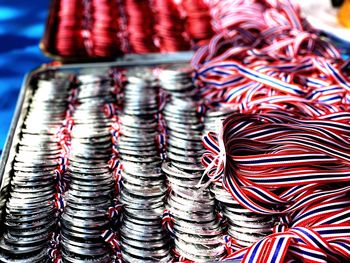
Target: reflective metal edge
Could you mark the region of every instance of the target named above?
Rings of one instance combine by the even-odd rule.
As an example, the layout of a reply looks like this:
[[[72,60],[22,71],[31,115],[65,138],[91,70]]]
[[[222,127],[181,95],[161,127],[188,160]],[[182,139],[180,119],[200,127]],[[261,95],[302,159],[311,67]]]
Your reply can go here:
[[[59,65],[43,65],[25,75],[17,102],[14,114],[0,161],[0,233],[1,235],[3,218],[4,207],[9,195],[9,185],[11,177],[12,168],[12,164],[14,157],[16,148],[18,144],[19,137],[29,103],[30,98],[30,94],[32,90],[30,86],[34,75],[44,73],[53,70],[65,72],[66,71],[74,73],[81,71],[88,71],[94,69],[107,69],[111,67],[122,67],[152,66],[165,64],[188,63],[192,57],[193,52],[189,52],[181,52],[165,54],[155,53],[156,54],[133,55],[126,55],[121,61],[92,63]]]
[[[83,70],[87,70],[95,68],[124,67],[151,66],[166,64],[189,63],[193,55],[192,51],[181,52],[162,54],[127,55],[119,61],[109,62],[90,63],[78,64],[68,64],[59,66],[51,65],[50,66],[44,65],[32,71],[25,75],[17,102],[15,111],[8,134],[3,153],[0,162],[0,235],[2,234],[2,230],[4,210],[4,206],[7,200],[9,193],[9,185],[11,177],[12,164],[15,154],[15,150],[19,141],[19,136],[29,104],[31,89],[30,84],[34,75],[44,73],[51,70],[68,71],[77,72]],[[233,263],[238,263],[238,260],[234,260]]]
[[[23,80],[19,96],[17,101],[15,110],[14,115],[12,119],[10,127],[1,158],[0,163],[0,226],[3,218],[4,207],[8,197],[9,192],[10,174],[12,170],[12,164],[14,157],[16,148],[19,140],[19,136],[29,102],[30,97],[29,93],[30,93],[29,85],[33,75],[35,74],[36,70],[31,73],[26,74]],[[0,234],[2,232],[2,228],[0,227]]]

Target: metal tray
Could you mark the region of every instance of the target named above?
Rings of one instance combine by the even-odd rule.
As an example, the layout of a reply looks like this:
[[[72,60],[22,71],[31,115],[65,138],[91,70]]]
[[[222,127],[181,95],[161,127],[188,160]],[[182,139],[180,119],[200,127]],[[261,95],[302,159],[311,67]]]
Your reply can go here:
[[[30,101],[32,93],[32,84],[35,76],[49,72],[53,70],[55,71],[71,73],[77,73],[81,71],[98,70],[103,70],[112,67],[119,67],[121,68],[137,66],[153,66],[165,64],[182,63],[188,63],[193,55],[193,52],[177,52],[179,53],[167,54],[156,54],[134,55],[127,55],[122,60],[113,62],[91,63],[62,65],[42,66],[25,75],[17,103],[14,116],[11,125],[0,162],[0,233],[1,233],[5,204],[7,200],[9,192],[9,185],[12,174],[12,165],[15,155],[17,146],[19,142],[19,137],[24,120]]]
[[[44,65],[32,71],[25,75],[17,103],[14,116],[11,125],[0,163],[0,236],[4,230],[3,225],[5,213],[5,205],[9,195],[10,186],[10,182],[13,172],[12,167],[18,144],[22,126],[27,113],[28,108],[33,92],[33,83],[37,75],[48,73],[51,71],[71,73],[76,73],[89,71],[93,70],[102,71],[111,67],[118,67],[123,68],[139,66],[157,66],[169,64],[184,63],[189,63],[194,53],[190,51],[188,52],[181,52],[165,54],[126,55],[122,60],[114,62],[96,63],[74,64],[51,66]],[[231,261],[237,263],[238,261]]]

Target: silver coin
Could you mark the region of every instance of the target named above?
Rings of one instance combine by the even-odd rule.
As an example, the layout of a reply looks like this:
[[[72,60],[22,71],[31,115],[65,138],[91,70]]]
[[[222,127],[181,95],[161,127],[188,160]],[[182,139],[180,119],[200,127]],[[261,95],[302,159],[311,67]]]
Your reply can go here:
[[[185,257],[196,262],[207,262],[214,259],[218,259],[223,256],[224,252],[225,252],[225,248],[223,245],[219,246],[215,245],[213,246],[207,245],[193,244],[182,241],[176,239],[175,242],[176,245],[180,251],[181,255],[181,252],[185,252]]]

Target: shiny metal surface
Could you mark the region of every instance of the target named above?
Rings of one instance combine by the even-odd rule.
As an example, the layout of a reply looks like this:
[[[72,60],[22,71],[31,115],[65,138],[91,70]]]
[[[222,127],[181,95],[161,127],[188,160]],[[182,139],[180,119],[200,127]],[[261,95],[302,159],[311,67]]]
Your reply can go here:
[[[45,74],[49,74],[53,71],[69,74],[78,72],[80,76],[84,74],[104,72],[111,67],[127,68],[141,65],[144,66],[156,66],[166,64],[181,63],[188,62],[192,56],[192,52],[184,52],[179,54],[145,55],[132,55],[122,61],[107,63],[96,63],[43,67],[35,70],[26,76],[23,83],[15,114],[1,161],[0,166],[0,236],[3,228],[4,218],[4,210],[5,204],[8,199],[9,189],[15,170],[13,163],[14,159],[20,160],[25,159],[29,156],[19,154],[15,157],[15,151],[19,144],[19,136],[25,121],[25,117],[30,109],[30,104],[33,98],[33,83],[38,75]],[[132,163],[139,160],[129,150],[145,151],[149,152],[147,141],[141,144],[141,149],[135,148],[135,142],[124,141],[120,139],[120,148],[124,153],[125,159],[129,160],[123,163],[131,173],[125,175],[128,192],[127,190],[121,198],[130,203],[129,213],[126,214],[126,220],[129,224],[134,226],[138,224],[140,219],[146,224],[142,219],[145,215],[139,212],[139,204],[130,202],[130,195],[135,188],[139,192],[139,184],[149,185],[151,191],[145,191],[143,194],[153,198],[154,206],[150,206],[148,211],[152,211],[159,217],[163,211],[157,205],[164,197],[156,195],[153,197],[152,189],[155,180],[145,180],[151,178],[158,178],[161,172],[160,162],[157,160],[150,161],[156,165],[149,172],[147,178],[143,176],[142,166],[135,167]],[[84,210],[84,204],[80,203],[78,196],[72,195],[66,197],[71,199],[72,206],[68,209],[64,219],[73,222],[81,220],[74,215],[74,210],[79,209]],[[176,166],[172,168],[168,167],[162,167],[170,176],[174,181],[174,186],[182,182],[178,179],[186,176],[186,174],[178,172]],[[180,138],[176,139],[174,143],[175,147],[182,142],[181,134],[177,134],[177,130],[184,128],[175,120],[173,131],[174,136],[180,136]],[[176,202],[186,199],[186,191],[182,193],[181,188],[177,192],[181,195],[174,195],[172,199],[176,207]],[[151,128],[152,124],[141,121],[132,123],[139,127],[143,127],[146,133]],[[187,236],[183,235],[182,239],[184,243],[178,243],[181,248],[186,242],[197,243],[193,236]],[[171,156],[176,163],[177,157],[181,163],[181,153],[178,148],[174,148]],[[196,148],[198,142],[189,142],[184,143],[189,146],[188,157],[192,158],[197,158],[196,154],[192,157],[190,149]],[[187,183],[195,183],[200,177],[200,168],[197,173],[191,173],[192,178]],[[77,191],[87,186],[77,178]],[[155,193],[165,192],[165,189],[156,184],[154,188]],[[130,251],[127,242],[124,253],[132,252],[126,256],[133,257],[134,251]],[[182,107],[180,103],[175,110],[186,110],[190,116],[190,111],[186,109],[187,104]],[[76,129],[75,135],[80,141],[84,140],[84,136],[80,136],[80,131]],[[22,183],[21,171],[17,171],[16,181]],[[72,156],[71,164],[69,168],[73,171],[78,168],[74,166],[74,156]],[[191,128],[191,132],[195,132],[197,127],[189,123],[185,125]],[[85,99],[84,96],[90,96],[91,93],[82,91],[81,95],[81,99]],[[28,146],[37,142],[31,140],[30,135],[27,135]],[[126,127],[125,133],[133,132],[133,127]],[[179,229],[186,229],[187,225],[180,222]],[[215,239],[209,239],[207,244],[218,243]],[[169,114],[173,114],[173,109],[171,104],[168,109]],[[134,240],[130,240],[131,246],[136,244],[140,241]],[[87,210],[83,217],[91,217]],[[200,251],[199,247],[193,247],[194,255],[196,250]],[[107,179],[105,184],[108,189],[110,183]],[[152,246],[157,246],[159,241],[154,241]],[[216,254],[217,253],[214,249],[207,252]],[[45,177],[45,173],[40,173],[40,178]],[[83,170],[86,168],[80,165],[79,170]],[[84,85],[86,89],[90,89],[88,85]],[[127,116],[124,121],[129,123]],[[100,127],[96,127],[97,131],[100,132]],[[50,160],[48,160],[46,165],[50,165]],[[178,217],[187,216],[179,214]],[[137,79],[133,84],[137,85]],[[84,79],[85,83],[90,80]],[[129,159],[128,154],[133,157]],[[198,127],[199,131],[203,127]],[[29,185],[25,185],[27,190]],[[76,189],[72,189],[71,194]],[[74,220],[72,218],[68,219],[68,218],[74,216]],[[152,220],[148,222],[152,225]],[[123,116],[120,121],[123,122]],[[35,198],[34,192],[32,197]],[[73,176],[71,180],[75,180]],[[24,169],[31,169],[27,167]]]

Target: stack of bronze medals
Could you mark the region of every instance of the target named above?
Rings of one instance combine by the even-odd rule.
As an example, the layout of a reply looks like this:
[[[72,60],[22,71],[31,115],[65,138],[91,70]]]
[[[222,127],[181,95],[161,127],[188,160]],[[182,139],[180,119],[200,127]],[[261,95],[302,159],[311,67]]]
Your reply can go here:
[[[192,71],[188,68],[181,68],[180,64],[175,67],[170,67],[162,70],[159,76],[161,87],[169,94],[169,98],[163,110],[168,135],[167,146],[168,161],[163,163],[162,168],[168,179],[170,188],[170,192],[167,202],[167,210],[164,215],[166,223],[171,225],[170,230],[174,238],[175,246],[174,250],[176,255],[180,258],[185,258],[197,262],[206,262],[219,259],[224,253],[224,248],[222,245],[222,231],[216,216],[215,209],[215,202],[214,198],[208,190],[199,188],[199,184],[203,172],[203,168],[200,162],[203,151],[201,138],[203,129],[198,98],[198,89],[193,85],[191,75]]]
[[[3,234],[0,240],[0,262],[47,262],[48,258],[47,254],[49,241],[57,223],[55,204],[56,185],[54,172],[59,165],[59,161],[61,154],[61,148],[56,133],[66,116],[69,92],[69,80],[65,77],[56,75],[55,79],[49,81],[42,79],[38,80],[20,135],[17,151],[13,165],[13,173],[11,184],[10,196],[6,205],[6,215],[4,221],[4,229],[0,229]]]
[[[120,133],[116,145],[123,168],[122,173],[122,190],[120,196],[120,201],[123,206],[123,217],[121,231],[121,237],[122,257],[125,262],[171,262],[168,238],[166,233],[162,227],[162,222],[161,218],[164,208],[167,189],[165,183],[165,178],[161,170],[161,162],[156,141],[158,134],[159,94],[159,88],[155,78],[151,70],[143,68],[135,68],[127,71],[126,75],[126,83],[124,87],[124,104],[118,117],[120,125]]]
[[[93,75],[80,75],[78,79],[79,85],[77,92],[74,112],[72,116],[74,123],[71,133],[71,143],[68,168],[64,178],[69,188],[64,194],[65,207],[60,218],[61,224],[61,247],[60,252],[63,262],[101,262],[106,263],[111,262],[111,249],[101,236],[104,231],[109,228],[108,208],[112,206],[114,186],[114,182],[108,164],[112,151],[112,145],[110,129],[111,122],[104,112],[104,105],[114,102],[112,85],[110,79],[103,76]]]

